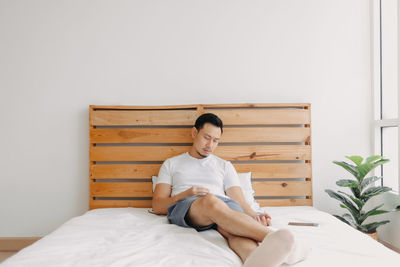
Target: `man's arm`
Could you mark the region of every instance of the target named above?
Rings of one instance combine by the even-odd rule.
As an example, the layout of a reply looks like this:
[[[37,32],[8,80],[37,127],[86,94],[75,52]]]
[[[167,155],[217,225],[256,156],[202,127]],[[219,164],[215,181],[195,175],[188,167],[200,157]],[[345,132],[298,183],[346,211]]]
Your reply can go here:
[[[155,214],[167,214],[169,206],[174,204],[183,199],[194,196],[203,196],[209,193],[208,189],[200,187],[195,186],[185,191],[175,195],[171,197],[172,185],[163,183],[161,183],[156,185],[155,190],[153,194],[152,204],[152,208]]]
[[[183,192],[172,197],[171,198],[172,186],[168,184],[161,183],[156,185],[152,200],[152,208],[155,214],[167,214],[167,210],[170,205],[174,204],[180,200],[185,198],[185,192]]]
[[[232,186],[226,190],[226,194],[232,199],[236,201],[241,207],[244,211],[247,214],[262,224],[267,225],[271,225],[271,221],[270,223],[271,218],[268,214],[264,213],[265,214],[257,214],[247,203],[244,198],[243,192],[241,187],[239,186]]]
[[[244,211],[245,213],[254,218],[258,215],[257,214],[247,203],[244,198],[243,192],[240,186],[232,186],[226,190],[226,194],[232,199],[237,202]]]

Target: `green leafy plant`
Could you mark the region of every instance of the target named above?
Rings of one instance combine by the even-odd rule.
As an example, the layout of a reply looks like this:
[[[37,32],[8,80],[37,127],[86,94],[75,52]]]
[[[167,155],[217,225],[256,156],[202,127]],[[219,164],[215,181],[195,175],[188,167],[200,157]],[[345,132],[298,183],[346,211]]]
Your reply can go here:
[[[335,215],[335,217],[361,231],[367,233],[374,233],[378,227],[390,222],[389,220],[369,223],[364,223],[367,218],[372,216],[391,212],[380,208],[385,204],[379,205],[367,211],[363,209],[366,203],[373,197],[391,190],[391,188],[384,186],[375,186],[374,183],[383,178],[377,176],[365,177],[370,171],[379,166],[390,161],[380,156],[371,156],[364,160],[361,156],[345,156],[356,165],[352,165],[343,161],[333,161],[333,163],[342,167],[353,175],[356,179],[342,179],[337,181],[336,184],[341,187],[349,187],[351,194],[341,191],[335,192],[329,189],[324,191],[331,197],[341,202],[340,207],[345,209],[350,213],[346,213],[341,216]]]

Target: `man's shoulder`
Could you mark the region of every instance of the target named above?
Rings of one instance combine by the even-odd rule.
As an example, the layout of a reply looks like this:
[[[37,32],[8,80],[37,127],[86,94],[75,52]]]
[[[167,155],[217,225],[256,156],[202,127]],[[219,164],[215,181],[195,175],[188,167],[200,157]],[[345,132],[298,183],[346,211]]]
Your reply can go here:
[[[165,162],[169,162],[171,163],[179,161],[186,158],[187,157],[186,153],[187,155],[186,151],[185,153],[180,154],[169,158],[165,160]]]
[[[230,161],[228,161],[217,156],[213,154],[211,156],[213,161],[217,163],[222,166],[226,166],[225,165],[230,163]]]

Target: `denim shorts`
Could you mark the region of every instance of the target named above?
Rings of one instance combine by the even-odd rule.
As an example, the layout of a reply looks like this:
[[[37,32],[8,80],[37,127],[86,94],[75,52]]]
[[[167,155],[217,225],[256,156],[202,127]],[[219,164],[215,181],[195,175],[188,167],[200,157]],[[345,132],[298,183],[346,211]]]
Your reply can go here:
[[[190,197],[179,201],[176,203],[168,207],[167,217],[170,223],[178,225],[184,227],[191,227],[199,231],[203,231],[211,229],[217,229],[217,224],[215,223],[205,226],[196,226],[191,224],[188,216],[188,212],[190,207],[194,201],[201,197]],[[215,196],[225,202],[231,209],[241,212],[244,212],[240,205],[233,200],[229,198],[219,196]]]

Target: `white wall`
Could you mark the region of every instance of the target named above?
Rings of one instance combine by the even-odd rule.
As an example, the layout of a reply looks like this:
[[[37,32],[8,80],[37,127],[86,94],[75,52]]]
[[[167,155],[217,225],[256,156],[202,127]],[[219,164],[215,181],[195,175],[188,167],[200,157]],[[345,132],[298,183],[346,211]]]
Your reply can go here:
[[[364,0],[271,0],[265,1],[211,0],[207,1],[167,0],[104,1],[2,0],[0,4],[0,133],[1,146],[0,199],[0,237],[46,235],[71,217],[83,214],[88,208],[88,108],[89,104],[156,105],[202,103],[311,102],[312,108],[314,206],[328,212],[340,210],[337,203],[328,197],[323,189],[334,186],[334,181],[345,173],[331,161],[344,159],[344,155],[360,154],[366,156],[371,152],[371,132],[370,25],[369,2]]]
[[[392,212],[389,213],[373,217],[374,221],[390,220],[390,223],[383,225],[378,228],[378,235],[380,239],[385,241],[390,244],[400,249],[400,233],[399,229],[400,221],[400,212]],[[372,202],[374,205],[373,207],[377,206],[383,203],[385,204],[383,208],[387,210],[393,210],[396,206],[400,205],[400,200],[399,196],[392,192],[375,197]]]

